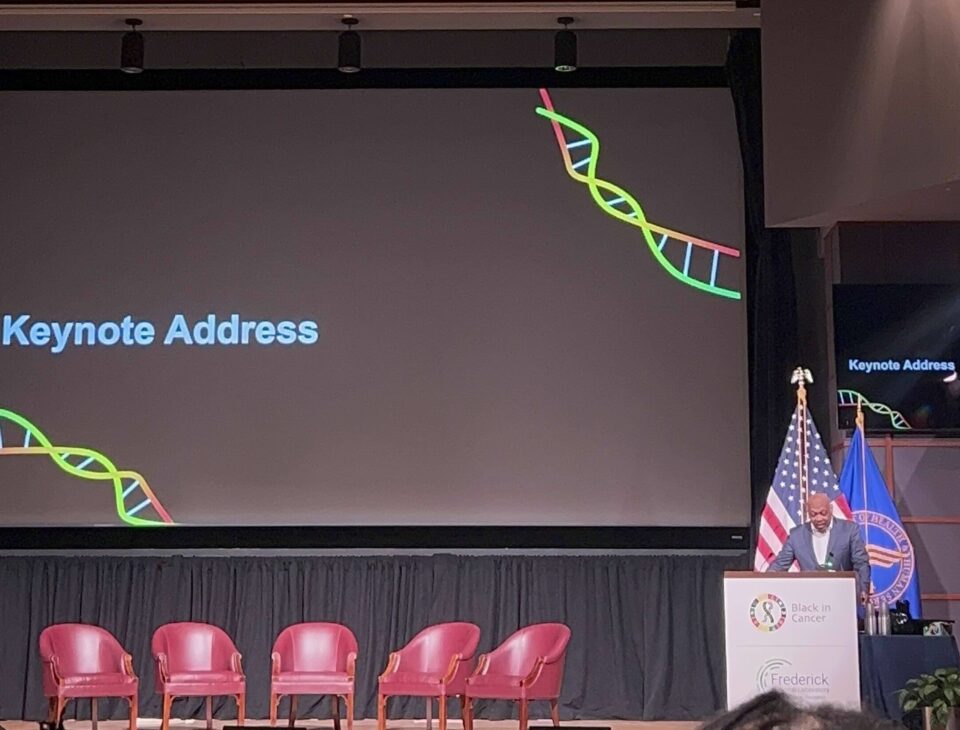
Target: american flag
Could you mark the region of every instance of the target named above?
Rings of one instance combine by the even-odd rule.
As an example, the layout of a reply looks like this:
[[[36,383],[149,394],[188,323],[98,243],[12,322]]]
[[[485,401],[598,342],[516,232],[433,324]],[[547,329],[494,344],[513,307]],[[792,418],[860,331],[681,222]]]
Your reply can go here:
[[[842,519],[852,519],[852,514],[846,499],[838,486],[838,481],[809,410],[803,402],[799,402],[792,416],[760,521],[754,567],[756,571],[765,571],[778,554],[792,529],[807,520],[803,512],[801,493],[805,483],[807,495],[819,492],[827,493],[833,501],[833,514]]]

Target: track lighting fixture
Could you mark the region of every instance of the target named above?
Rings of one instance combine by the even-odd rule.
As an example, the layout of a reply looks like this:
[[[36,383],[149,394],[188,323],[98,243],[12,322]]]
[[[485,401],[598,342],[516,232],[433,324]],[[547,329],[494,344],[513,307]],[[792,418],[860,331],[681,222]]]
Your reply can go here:
[[[338,69],[345,73],[355,73],[361,71],[361,40],[359,34],[351,28],[359,23],[358,19],[352,16],[344,16],[340,22],[348,29],[339,33],[338,46]]]
[[[133,74],[142,72],[144,61],[144,36],[135,29],[142,24],[142,20],[135,18],[129,18],[124,21],[131,29],[122,36],[121,61],[120,67],[123,72]]]
[[[557,22],[564,26],[563,30],[558,31],[555,35],[554,49],[555,53],[554,64],[555,70],[559,72],[571,72],[577,69],[577,39],[575,33],[566,27],[575,20],[571,17],[565,16],[557,19]]]

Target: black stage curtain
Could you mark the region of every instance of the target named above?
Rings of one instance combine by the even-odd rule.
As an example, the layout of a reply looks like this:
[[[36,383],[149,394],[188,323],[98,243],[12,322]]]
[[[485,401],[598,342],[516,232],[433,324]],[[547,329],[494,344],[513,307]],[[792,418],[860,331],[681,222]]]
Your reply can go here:
[[[40,556],[0,557],[0,718],[40,719],[46,714],[37,645],[41,628],[56,622],[93,622],[111,631],[131,654],[141,683],[141,716],[160,717],[149,644],[154,629],[169,621],[198,620],[222,626],[244,656],[250,718],[268,717],[269,655],[279,630],[295,622],[324,620],[346,623],[359,638],[357,717],[375,717],[376,682],[389,654],[427,624],[466,619],[482,627],[480,651],[487,651],[520,626],[539,621],[563,621],[572,628],[561,705],[563,718],[691,719],[704,717],[724,706],[721,580],[724,569],[743,569],[746,556],[530,555],[494,556],[441,555],[248,557]],[[424,701],[396,699],[388,705],[392,717],[424,717]],[[203,717],[202,700],[185,698],[174,704],[174,717]],[[516,715],[512,704],[498,702],[479,705],[479,717],[504,718]],[[114,699],[100,703],[101,717],[125,718],[126,704]],[[301,714],[329,718],[327,700],[300,704]],[[233,700],[214,701],[217,717],[234,718]],[[89,702],[70,704],[67,717],[89,718]],[[531,706],[533,717],[547,716],[545,702]]]
[[[810,234],[800,229],[771,229],[765,227],[763,167],[760,30],[750,29],[732,31],[726,66],[728,80],[735,106],[743,166],[747,280],[748,334],[748,356],[750,405],[751,482],[753,486],[753,511],[755,519],[763,508],[795,401],[795,393],[789,382],[791,372],[800,362],[797,292],[793,261],[794,247],[798,240],[806,240]]]

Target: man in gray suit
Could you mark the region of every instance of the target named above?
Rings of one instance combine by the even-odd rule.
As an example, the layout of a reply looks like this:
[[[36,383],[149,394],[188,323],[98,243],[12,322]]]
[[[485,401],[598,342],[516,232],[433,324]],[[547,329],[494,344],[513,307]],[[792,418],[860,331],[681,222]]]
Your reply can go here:
[[[837,520],[833,518],[831,500],[825,493],[816,493],[808,497],[806,507],[808,522],[796,527],[791,531],[780,552],[767,571],[784,573],[796,561],[802,571],[832,570],[856,572],[861,602],[869,594],[870,572],[869,558],[861,537],[859,525],[847,520]]]

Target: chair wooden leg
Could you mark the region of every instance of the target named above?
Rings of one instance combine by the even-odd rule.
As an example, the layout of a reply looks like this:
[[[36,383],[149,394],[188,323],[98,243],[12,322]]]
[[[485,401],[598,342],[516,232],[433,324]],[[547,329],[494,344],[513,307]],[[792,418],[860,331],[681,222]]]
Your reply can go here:
[[[471,698],[464,694],[461,697],[461,705],[464,730],[472,730],[473,717],[472,716],[473,711]]]
[[[57,701],[55,697],[48,697],[48,705],[47,722],[55,725],[56,719],[55,715],[56,711],[56,701]]]
[[[519,699],[519,726],[520,730],[528,730],[528,703],[526,699]]]
[[[354,712],[354,695],[352,692],[345,695],[345,699],[347,718],[347,730],[353,730]]]
[[[244,725],[245,717],[245,693],[241,693],[237,695],[238,715],[237,724],[242,727]]]
[[[432,697],[425,697],[425,704],[426,730],[432,730]]]
[[[334,728],[334,730],[341,730],[341,721],[339,704],[340,700],[339,695],[331,695],[332,705],[332,713]]]
[[[560,723],[559,719],[558,700],[556,699],[551,699],[550,701],[552,722],[555,727],[559,727]]]
[[[213,730],[212,698],[210,695],[205,698],[205,716],[206,726],[207,730]]]
[[[447,730],[447,696],[444,694],[439,697],[439,730]]]
[[[92,730],[98,730],[98,699],[95,697],[91,699],[91,718]]]
[[[293,727],[295,726],[298,709],[298,699],[297,695],[290,695],[289,718],[289,727]]]
[[[174,697],[168,694],[164,694],[162,700],[162,715],[161,730],[169,730],[169,726],[172,702]]]
[[[378,726],[377,724],[378,730],[386,730],[386,697],[382,693],[378,693],[377,714]]]
[[[58,697],[53,700],[53,710],[54,716],[53,721],[56,728],[62,728],[64,710],[68,699],[63,697]]]
[[[138,712],[138,696],[135,694],[129,698],[129,730],[137,730]]]
[[[279,696],[271,692],[269,701],[270,705],[269,710],[270,726],[275,728],[277,720],[277,705],[279,701]]]

